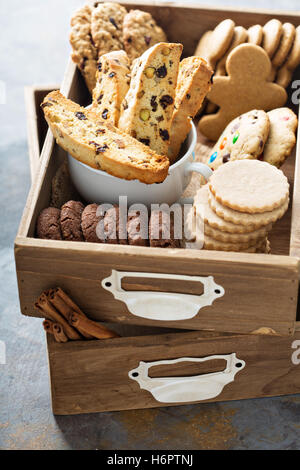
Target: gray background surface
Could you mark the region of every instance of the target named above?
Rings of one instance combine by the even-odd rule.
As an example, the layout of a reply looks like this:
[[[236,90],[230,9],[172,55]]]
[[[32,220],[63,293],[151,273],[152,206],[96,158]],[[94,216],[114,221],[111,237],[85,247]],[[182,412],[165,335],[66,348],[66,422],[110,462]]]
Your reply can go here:
[[[0,365],[0,448],[5,449],[235,449],[300,449],[300,396],[244,401],[220,404],[207,404],[150,410],[98,414],[72,417],[53,417],[51,409],[45,340],[40,320],[20,316],[13,252],[14,239],[30,185],[23,90],[24,85],[56,83],[61,81],[69,52],[68,36],[70,15],[75,8],[82,4],[82,0],[0,0],[0,24],[1,28],[0,55],[0,80],[6,85],[6,104],[0,104],[0,166],[1,176],[0,193],[2,224],[0,232],[1,267],[0,292],[0,340],[6,341],[7,353],[7,365]],[[251,8],[299,9],[299,0],[251,0]],[[229,0],[216,2],[209,1],[210,5],[249,7],[249,0]]]

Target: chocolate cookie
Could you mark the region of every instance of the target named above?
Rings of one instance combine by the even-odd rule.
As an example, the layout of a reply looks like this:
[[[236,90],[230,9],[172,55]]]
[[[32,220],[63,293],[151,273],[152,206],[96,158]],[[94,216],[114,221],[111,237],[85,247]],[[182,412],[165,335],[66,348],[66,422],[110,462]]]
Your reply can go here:
[[[150,245],[151,247],[172,248],[181,248],[181,238],[176,238],[174,217],[168,213],[163,211],[153,210],[151,214],[149,225],[149,233]]]
[[[37,237],[41,239],[58,240],[62,240],[62,237],[60,223],[60,215],[61,211],[56,208],[51,207],[43,210],[39,216],[37,223]]]
[[[132,212],[128,214],[127,227],[128,244],[136,246],[149,246],[148,223],[148,215],[144,220],[142,215],[138,212]]]
[[[100,216],[97,216],[97,211],[99,206],[96,204],[92,204],[87,206],[84,210],[82,214],[81,221],[81,227],[84,238],[86,242],[95,243],[104,243],[98,236],[96,232],[97,226],[100,221],[104,217]]]
[[[73,241],[82,241],[84,240],[81,228],[81,219],[82,213],[84,209],[84,205],[80,202],[76,201],[70,201],[62,206],[60,219],[63,238],[64,240]]]

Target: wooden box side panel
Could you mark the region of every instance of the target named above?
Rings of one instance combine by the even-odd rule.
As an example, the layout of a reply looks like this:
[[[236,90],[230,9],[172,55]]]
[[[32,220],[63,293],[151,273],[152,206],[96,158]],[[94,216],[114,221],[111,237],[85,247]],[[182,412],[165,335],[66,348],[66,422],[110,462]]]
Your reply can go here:
[[[260,328],[270,328],[279,335],[293,335],[296,314],[298,287],[298,263],[281,256],[258,256],[260,263],[250,255],[237,256],[238,261],[233,261],[231,255],[217,253],[186,250],[166,250],[143,248],[100,245],[90,250],[90,244],[58,242],[37,241],[25,240],[26,246],[16,245],[15,254],[22,314],[33,316],[39,316],[33,307],[35,301],[42,291],[59,285],[66,290],[90,317],[99,321],[120,322],[189,329],[209,329],[215,331],[228,331],[242,333],[249,333]],[[225,289],[225,295],[217,300],[210,306],[202,308],[196,316],[189,320],[168,322],[160,321],[161,312],[157,312],[157,320],[148,320],[133,315],[129,312],[125,303],[114,299],[113,295],[102,287],[101,281],[111,275],[113,270],[145,273],[145,266],[147,272],[196,276],[213,276],[216,283]],[[68,250],[63,249],[67,243]],[[162,291],[164,286],[162,279]]]
[[[300,331],[292,338],[252,336],[230,336],[222,335],[216,338],[204,337],[199,333],[186,333],[128,338],[113,340],[69,343],[64,345],[55,343],[52,338],[48,338],[48,345],[52,396],[54,413],[60,415],[160,407],[169,405],[155,400],[150,392],[140,389],[139,384],[128,377],[128,372],[139,366],[140,361],[148,362],[189,357],[195,358],[236,353],[237,359],[245,361],[246,365],[244,369],[237,373],[233,382],[226,385],[221,393],[214,398],[202,402],[224,401],[292,394],[300,392]],[[202,369],[201,373],[216,372],[224,369],[223,365],[218,363],[206,370]],[[172,368],[158,371],[153,376],[173,376]],[[199,375],[197,368],[189,370],[189,375]],[[183,367],[174,374],[186,375]]]

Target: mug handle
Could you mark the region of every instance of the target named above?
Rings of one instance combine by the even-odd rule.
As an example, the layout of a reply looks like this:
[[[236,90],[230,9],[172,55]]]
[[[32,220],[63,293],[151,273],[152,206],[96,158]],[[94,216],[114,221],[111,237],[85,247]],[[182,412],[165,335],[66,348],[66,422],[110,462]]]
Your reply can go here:
[[[188,164],[186,168],[185,173],[188,174],[191,172],[196,172],[200,174],[204,177],[207,182],[211,176],[212,176],[213,172],[211,168],[207,165],[203,163],[199,162],[192,162]]]

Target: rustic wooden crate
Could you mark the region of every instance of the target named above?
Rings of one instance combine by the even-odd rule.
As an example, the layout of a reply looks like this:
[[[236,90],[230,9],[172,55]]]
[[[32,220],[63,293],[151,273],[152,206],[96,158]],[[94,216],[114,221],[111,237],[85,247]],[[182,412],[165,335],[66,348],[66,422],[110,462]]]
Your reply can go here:
[[[25,104],[26,110],[27,128],[28,146],[31,177],[33,179],[39,167],[41,151],[47,134],[48,126],[43,116],[43,112],[40,106],[45,96],[51,91],[59,89],[59,85],[36,85],[32,86],[26,86],[24,90]]]
[[[141,363],[190,357],[195,359],[234,353],[246,366],[214,398],[171,403],[175,405],[204,401],[220,401],[300,393],[300,321],[296,321],[298,291],[299,225],[299,164],[300,146],[298,141],[297,156],[289,158],[283,169],[294,186],[293,207],[274,230],[272,236],[273,255],[258,255],[204,251],[176,250],[87,244],[38,240],[33,237],[38,213],[49,204],[51,179],[65,154],[54,142],[52,136],[48,133],[39,165],[38,141],[41,146],[45,128],[40,116],[33,113],[30,136],[35,139],[32,152],[35,168],[40,167],[27,202],[15,245],[16,263],[22,314],[37,316],[33,309],[33,302],[43,290],[59,285],[66,290],[92,319],[116,323],[111,327],[120,331],[122,337],[103,341],[83,341],[58,344],[48,336],[48,348],[53,411],[59,415],[166,406],[170,404],[157,401],[148,390],[144,390],[127,374]],[[211,275],[225,288],[225,295],[210,307],[205,307],[193,320],[182,322],[145,321],[131,315],[122,303],[114,300],[110,294],[101,288],[101,280],[111,274],[112,268],[122,271],[145,271],[145,265],[149,272],[204,276]],[[296,24],[300,24],[300,15],[271,12],[251,12],[191,7],[186,5],[176,7],[163,6],[136,5],[151,12],[166,29],[171,40],[184,42],[186,54],[191,54],[200,34],[222,19],[230,17],[245,26],[263,22],[273,17]],[[224,369],[224,361],[220,359],[202,363],[183,362],[175,365],[159,366],[151,370],[151,377],[186,377],[217,372]],[[62,93],[84,105],[88,104],[89,97],[83,81],[75,66],[70,61],[62,88]],[[52,86],[28,90],[27,94],[36,97],[31,101],[31,110],[38,110],[38,103]],[[263,333],[271,333],[270,329],[283,336],[246,334],[258,329]],[[209,331],[180,331],[181,327]],[[152,328],[162,325],[178,329]],[[182,37],[176,36],[179,23]],[[134,326],[136,322],[147,326]]]
[[[259,330],[284,335],[294,335],[298,292],[300,234],[299,177],[300,139],[298,143],[296,155],[289,157],[283,168],[294,190],[292,207],[282,220],[276,224],[271,236],[272,255],[266,255],[187,250],[180,250],[51,241],[34,239],[36,220],[41,210],[49,205],[51,181],[65,154],[55,143],[49,131],[42,151],[41,164],[30,193],[15,243],[15,253],[21,308],[23,315],[37,316],[33,309],[33,302],[43,290],[58,284],[71,294],[77,302],[81,304],[89,316],[96,320],[178,328],[247,333]],[[224,287],[226,295],[214,301],[211,306],[202,308],[197,316],[188,320],[164,322],[160,320],[148,320],[131,314],[124,303],[114,300],[113,296],[101,286],[101,280],[111,275],[113,269],[120,271],[144,272],[196,276],[213,276],[216,283]],[[186,54],[191,54],[199,37],[204,30],[212,27],[223,18],[231,17],[244,26],[263,22],[272,17],[296,24],[300,23],[300,15],[294,14],[241,12],[192,7],[187,5],[175,7],[163,6],[153,6],[138,4],[138,8],[149,10],[165,28],[170,39],[183,42]],[[74,64],[70,60],[61,90],[66,96],[86,106],[90,98],[81,75]],[[178,290],[183,283],[178,280]],[[178,23],[181,31],[178,36]]]

